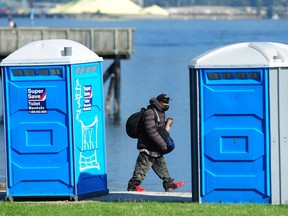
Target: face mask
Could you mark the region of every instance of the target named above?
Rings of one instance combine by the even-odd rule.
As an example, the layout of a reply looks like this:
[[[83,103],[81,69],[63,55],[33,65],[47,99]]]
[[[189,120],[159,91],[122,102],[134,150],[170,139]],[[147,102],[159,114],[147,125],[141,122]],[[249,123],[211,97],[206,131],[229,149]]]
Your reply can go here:
[[[169,108],[169,103],[163,103],[163,111],[167,111]]]

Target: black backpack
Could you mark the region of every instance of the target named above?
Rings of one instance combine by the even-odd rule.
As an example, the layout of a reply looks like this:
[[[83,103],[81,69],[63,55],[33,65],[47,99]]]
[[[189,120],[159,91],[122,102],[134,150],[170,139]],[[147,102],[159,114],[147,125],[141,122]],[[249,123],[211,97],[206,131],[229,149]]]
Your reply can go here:
[[[138,138],[140,130],[142,123],[142,116],[146,110],[143,106],[139,112],[134,113],[127,119],[126,124],[126,132],[129,137],[134,138]]]

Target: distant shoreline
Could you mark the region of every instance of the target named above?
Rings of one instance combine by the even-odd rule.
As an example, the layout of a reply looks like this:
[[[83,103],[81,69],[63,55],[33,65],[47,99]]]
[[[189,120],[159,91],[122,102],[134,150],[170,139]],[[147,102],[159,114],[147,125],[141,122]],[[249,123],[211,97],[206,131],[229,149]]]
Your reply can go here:
[[[168,19],[191,20],[220,20],[261,19],[266,19],[267,15],[267,8],[262,8],[260,11],[258,8],[248,7],[239,7],[217,6],[194,6],[190,7],[176,7],[164,8],[168,13],[169,15],[158,14],[151,12],[148,14],[110,14],[92,13],[70,14],[59,13],[55,14],[48,13],[49,9],[35,9],[34,18],[48,18],[55,19],[59,18],[64,19],[62,18],[101,20],[132,20],[132,19],[136,20],[143,19],[147,20],[152,19],[161,19],[165,20]],[[30,18],[31,14],[29,9],[25,9],[27,10],[22,10],[22,13],[15,12],[10,14],[0,14],[0,17],[6,17],[10,16],[14,18]],[[283,14],[287,12],[280,9],[275,10],[275,16],[271,19],[284,19],[288,18]]]
[[[38,14],[34,16],[34,19],[38,18],[63,19],[77,19],[84,20],[88,19],[93,20],[142,20],[140,19],[147,20],[154,20],[152,19],[162,20],[160,19],[167,20],[171,19],[180,20],[225,20],[258,19],[263,19],[252,15],[250,16],[244,15],[246,16],[240,15],[236,16],[214,15],[213,14],[209,15],[205,15],[201,14],[197,15],[194,14],[190,15],[171,15],[167,16],[155,15],[146,15],[114,14]],[[9,17],[18,18],[26,18],[30,19],[30,15],[28,14],[8,14],[10,15],[1,14],[0,17],[5,18]]]

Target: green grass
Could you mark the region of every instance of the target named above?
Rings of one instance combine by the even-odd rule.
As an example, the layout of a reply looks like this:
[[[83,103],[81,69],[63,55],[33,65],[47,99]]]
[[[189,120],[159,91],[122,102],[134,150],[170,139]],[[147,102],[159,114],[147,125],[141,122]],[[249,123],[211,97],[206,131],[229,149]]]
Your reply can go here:
[[[255,215],[266,216],[264,215],[275,216],[288,215],[288,205],[252,204],[209,204],[187,203],[163,202],[109,202],[89,201],[67,202],[8,202],[2,201],[0,204],[0,215],[10,216],[15,215],[19,216],[23,215],[36,216],[47,216],[45,215],[62,216],[85,216],[87,215],[92,216],[110,215],[108,216],[121,215],[133,216],[144,215],[154,216],[152,215],[163,216],[175,215],[183,216],[187,215],[192,216],[199,215],[224,216],[229,215],[233,216],[238,215],[244,216],[247,215],[251,216]]]

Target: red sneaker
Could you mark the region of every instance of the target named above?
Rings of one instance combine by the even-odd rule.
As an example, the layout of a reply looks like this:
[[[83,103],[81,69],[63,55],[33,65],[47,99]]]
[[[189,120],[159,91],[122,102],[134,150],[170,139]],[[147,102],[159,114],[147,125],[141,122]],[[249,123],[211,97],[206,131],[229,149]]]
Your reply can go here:
[[[145,189],[140,187],[141,186],[135,186],[135,191],[141,192],[145,192],[146,190]]]
[[[173,180],[170,184],[170,186],[167,190],[166,188],[166,192],[170,192],[182,186],[183,184],[184,186],[184,182],[183,181],[179,182],[173,182]]]
[[[143,188],[140,188],[142,187],[135,185],[131,185],[133,186],[129,186],[127,190],[130,191],[144,192],[147,191]]]

